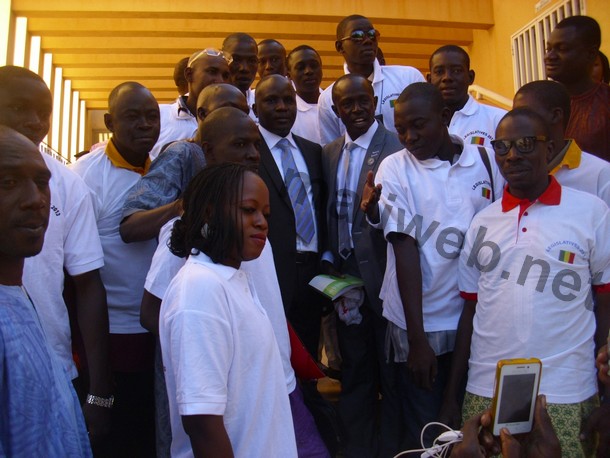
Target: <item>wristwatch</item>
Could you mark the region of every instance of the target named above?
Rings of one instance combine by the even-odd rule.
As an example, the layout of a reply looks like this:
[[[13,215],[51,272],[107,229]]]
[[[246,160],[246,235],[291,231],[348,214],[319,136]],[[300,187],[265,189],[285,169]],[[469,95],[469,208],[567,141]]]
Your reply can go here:
[[[86,403],[93,405],[108,408],[112,408],[114,403],[114,397],[112,394],[110,397],[106,398],[97,396],[90,394],[88,394],[86,399]]]

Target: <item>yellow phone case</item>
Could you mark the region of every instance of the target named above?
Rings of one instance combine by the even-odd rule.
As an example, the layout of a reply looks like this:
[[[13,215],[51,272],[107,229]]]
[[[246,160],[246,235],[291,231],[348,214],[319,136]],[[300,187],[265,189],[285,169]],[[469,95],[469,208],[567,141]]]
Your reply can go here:
[[[495,381],[494,392],[491,409],[492,421],[492,429],[495,423],[495,414],[498,400],[499,392],[499,382],[502,368],[509,365],[540,364],[540,371],[542,371],[542,365],[541,361],[537,358],[516,358],[514,359],[506,359],[498,361],[496,371]],[[538,386],[535,388],[537,393],[539,389],[540,380],[540,376],[538,379]]]

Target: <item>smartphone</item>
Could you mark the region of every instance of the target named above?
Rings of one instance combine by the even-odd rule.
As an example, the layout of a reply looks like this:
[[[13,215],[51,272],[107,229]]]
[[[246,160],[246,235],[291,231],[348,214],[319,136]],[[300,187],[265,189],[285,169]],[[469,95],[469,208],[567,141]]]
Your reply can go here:
[[[529,359],[518,359],[500,360],[497,365],[494,395],[492,405],[492,412],[493,420],[492,431],[495,436],[499,436],[501,428],[507,428],[511,434],[527,433],[531,431],[533,422],[535,403],[538,392],[542,367],[541,360],[534,358]]]

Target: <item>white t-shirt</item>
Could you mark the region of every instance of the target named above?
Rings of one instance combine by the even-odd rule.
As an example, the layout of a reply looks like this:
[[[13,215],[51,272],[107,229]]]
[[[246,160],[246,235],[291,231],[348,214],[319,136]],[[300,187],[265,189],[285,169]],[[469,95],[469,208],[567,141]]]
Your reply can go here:
[[[241,263],[241,270],[249,274],[252,279],[254,288],[261,304],[265,309],[273,327],[280,353],[288,392],[292,393],[296,386],[296,378],[290,361],[291,355],[291,349],[286,320],[270,242],[268,239],[261,254],[257,259]],[[186,262],[186,258],[181,258],[172,254],[168,247],[174,222],[180,218],[176,217],[169,221],[161,228],[158,239],[159,243],[154,255],[144,286],[147,291],[158,298],[163,298],[171,281]]]
[[[585,152],[581,152],[576,142],[572,140],[569,147],[566,157],[573,154],[581,158],[578,166],[574,167],[569,164],[563,165],[553,174],[563,187],[565,186],[595,195],[605,201],[608,206],[610,206],[610,163],[604,160]]]
[[[292,133],[315,143],[320,144],[321,142],[318,115],[318,104],[312,104],[305,102],[297,93],[296,97],[297,107],[297,114],[295,122],[291,130]]]
[[[542,196],[553,196],[548,190],[520,216],[520,205],[503,212],[503,198],[477,215],[467,233],[460,260],[459,283],[461,292],[478,294],[471,346],[467,390],[477,395],[492,397],[497,360],[511,358],[538,358],[543,362],[540,389],[550,403],[575,403],[583,401],[598,392],[594,357],[594,335],[596,327],[590,285],[610,284],[610,211],[603,201],[592,195],[558,185],[560,200],[554,203]]]
[[[132,334],[149,332],[140,326],[140,308],[144,283],[157,242],[153,240],[125,244],[119,235],[119,228],[124,200],[130,190],[140,178],[139,174],[130,170],[115,167],[105,153],[105,147],[91,152],[72,165],[72,169],[81,176],[93,193],[97,224],[104,255],[105,265],[100,271],[101,277],[106,289],[110,329],[110,333],[119,334]]]
[[[491,203],[491,180],[476,147],[465,144],[461,155],[453,165],[446,161],[436,158],[420,161],[405,149],[387,157],[380,165],[374,182],[383,184],[379,208],[382,228],[386,237],[392,232],[403,233],[413,237],[418,243],[422,276],[422,303],[424,331],[429,332],[455,330],[463,307],[463,302],[459,295],[457,280],[458,261],[464,235],[474,215]],[[396,262],[392,244],[388,242],[388,252],[386,269],[380,295],[383,302],[383,316],[401,328],[406,330],[406,322],[396,276]],[[497,196],[501,195],[502,181],[494,160],[492,163],[493,181]],[[458,138],[452,137],[453,143],[462,143]]]
[[[160,125],[161,127],[158,140],[150,152],[149,155],[152,161],[158,156],[162,148],[170,142],[187,139],[194,137],[198,126],[196,117],[192,115],[179,96],[173,104],[159,104],[160,116]]]
[[[296,444],[289,400],[283,373],[281,360],[272,326],[265,310],[258,301],[248,274],[230,267],[214,263],[205,254],[190,255],[185,265],[172,281],[162,302],[160,317],[160,337],[170,409],[170,415],[173,440],[170,454],[175,457],[193,457],[190,441],[182,426],[181,415],[222,415],[235,457],[297,457]]]
[[[394,124],[394,102],[406,87],[415,82],[425,82],[423,75],[415,68],[408,66],[380,66],[377,60],[375,60],[373,73],[368,77],[372,82],[375,95],[378,99],[375,113],[382,116],[384,126],[392,132],[396,132]],[[332,91],[333,83],[321,93],[318,103],[320,131],[321,144],[326,145],[345,133],[345,126],[333,111]],[[345,74],[350,73],[346,63],[344,69]]]
[[[255,102],[255,90],[253,89],[248,89],[248,90],[245,95],[249,109],[249,115],[252,120],[256,123],[258,124],[258,119],[252,108]]]
[[[490,141],[494,140],[496,128],[499,122],[508,111],[502,109],[479,103],[470,94],[468,100],[462,109],[454,113],[449,125],[449,132],[453,135],[460,137],[466,144],[480,145],[491,148]]]
[[[66,306],[62,296],[64,284],[64,268],[72,277],[101,268],[105,263],[96,224],[90,191],[81,178],[55,159],[45,154],[41,154],[52,175],[50,182],[51,198],[51,206],[49,222],[42,251],[36,256],[25,259],[23,283],[36,306],[44,331],[51,346],[57,354],[71,378],[76,378],[78,374],[72,356],[70,323]]]

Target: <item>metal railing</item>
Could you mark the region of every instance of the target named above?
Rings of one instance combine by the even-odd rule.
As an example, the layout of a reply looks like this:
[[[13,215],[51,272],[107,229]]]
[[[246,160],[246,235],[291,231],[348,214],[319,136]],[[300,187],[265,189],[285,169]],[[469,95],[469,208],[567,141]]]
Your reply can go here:
[[[501,95],[487,89],[477,85],[471,85],[469,88],[469,93],[473,95],[474,98],[478,100],[487,101],[491,104],[509,110],[512,108],[512,99],[507,98]]]
[[[39,146],[40,151],[45,154],[47,154],[57,160],[66,165],[70,164],[70,161],[59,153],[50,147],[50,146],[43,142],[41,142]]]

